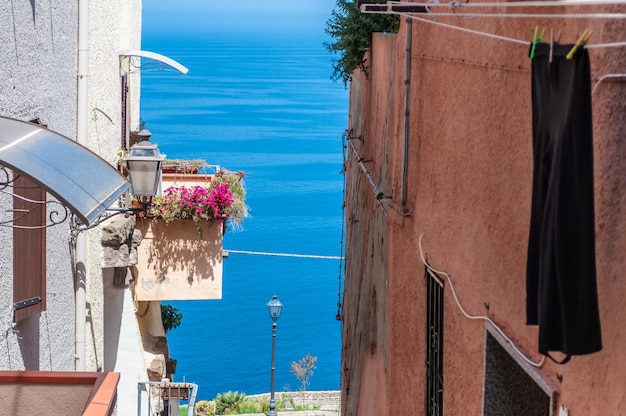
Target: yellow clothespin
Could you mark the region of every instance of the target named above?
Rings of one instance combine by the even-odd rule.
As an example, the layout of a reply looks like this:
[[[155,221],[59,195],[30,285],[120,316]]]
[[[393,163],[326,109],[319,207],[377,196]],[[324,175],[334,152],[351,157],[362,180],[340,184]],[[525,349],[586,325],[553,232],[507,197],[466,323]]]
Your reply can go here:
[[[592,33],[589,29],[585,29],[585,30],[577,42],[567,55],[565,59],[572,59],[574,56],[576,52],[581,46],[586,44]]]

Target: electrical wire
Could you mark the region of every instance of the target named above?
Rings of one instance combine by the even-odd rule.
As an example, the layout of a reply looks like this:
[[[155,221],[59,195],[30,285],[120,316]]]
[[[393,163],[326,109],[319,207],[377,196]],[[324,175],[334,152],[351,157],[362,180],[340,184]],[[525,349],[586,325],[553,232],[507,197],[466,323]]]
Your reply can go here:
[[[240,250],[236,250],[224,249],[223,252],[239,254],[258,255],[270,256],[283,257],[310,258],[315,259],[342,260],[343,260],[343,257],[339,256],[312,255],[300,254],[283,253],[269,252],[263,252]]]
[[[592,90],[592,95],[595,93],[600,83],[605,80],[610,79],[625,80],[626,78],[626,74],[606,74],[598,79]]]
[[[346,186],[347,179],[346,174],[346,169],[348,156],[347,153],[347,136],[344,132],[342,135],[342,159],[343,163],[341,173],[343,175],[342,196],[343,196],[342,207],[341,235],[340,244],[340,251],[339,255],[343,259],[339,261],[338,285],[337,300],[337,306],[338,308],[335,320],[342,321],[342,308],[343,304],[341,296],[342,280],[345,257],[344,248],[344,242],[346,226],[345,216],[346,218],[346,199],[347,201]]]
[[[483,320],[489,322],[496,330],[511,346],[524,361],[533,366],[539,368],[543,366],[545,359],[544,355],[539,362],[534,362],[523,354],[513,342],[493,320],[487,316],[483,315],[474,315],[470,314],[464,309],[459,300],[450,275],[443,271],[438,270],[429,265],[425,258],[422,247],[422,240],[425,233],[420,234],[419,241],[418,241],[421,259],[425,266],[432,272],[441,276],[445,276],[449,284],[453,297],[458,308],[465,317],[472,320]]]

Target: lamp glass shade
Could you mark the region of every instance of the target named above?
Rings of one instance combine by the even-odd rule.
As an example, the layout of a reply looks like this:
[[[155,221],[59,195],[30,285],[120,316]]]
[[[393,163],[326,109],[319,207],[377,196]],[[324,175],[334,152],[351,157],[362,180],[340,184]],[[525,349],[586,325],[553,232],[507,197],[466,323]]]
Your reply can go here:
[[[131,149],[129,153],[124,159],[125,160],[132,189],[132,194],[136,196],[153,196],[157,194],[161,172],[161,165],[166,156],[158,151],[158,146],[147,141],[143,141],[134,145]]]
[[[127,160],[127,167],[129,174],[129,179],[131,183],[132,194],[136,196],[152,196],[156,195],[158,188],[160,176],[160,169],[161,161]]]
[[[281,311],[283,305],[282,304],[278,299],[276,295],[274,295],[274,297],[269,301],[267,305],[268,305],[269,313],[272,320],[275,321],[280,317]]]

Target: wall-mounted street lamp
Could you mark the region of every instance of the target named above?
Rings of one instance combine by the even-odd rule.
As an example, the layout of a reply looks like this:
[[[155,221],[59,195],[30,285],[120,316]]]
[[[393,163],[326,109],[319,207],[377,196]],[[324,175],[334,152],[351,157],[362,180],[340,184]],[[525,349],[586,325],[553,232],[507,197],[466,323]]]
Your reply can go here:
[[[283,305],[278,299],[275,294],[272,299],[267,304],[270,316],[273,322],[272,349],[271,378],[271,392],[268,412],[265,413],[266,416],[277,416],[276,410],[275,393],[275,361],[276,339],[276,334],[277,320],[279,319]]]
[[[152,134],[147,129],[143,129],[138,133],[142,140],[131,147],[130,152],[122,159],[125,161],[132,194],[142,207],[109,207],[96,219],[87,225],[83,224],[73,224],[72,227],[73,232],[78,232],[90,229],[98,225],[113,216],[121,214],[135,214],[141,212],[147,215],[147,209],[152,204],[152,199],[158,192],[160,183],[162,163],[167,155],[160,153],[157,145],[152,143],[148,140]]]
[[[129,154],[124,157],[131,186],[131,191],[143,208],[144,214],[147,210],[147,208],[151,203],[152,197],[158,193],[161,174],[161,165],[166,156],[160,153],[157,145],[149,141],[151,134],[147,129],[142,129],[138,134],[142,140],[134,145],[130,150]]]

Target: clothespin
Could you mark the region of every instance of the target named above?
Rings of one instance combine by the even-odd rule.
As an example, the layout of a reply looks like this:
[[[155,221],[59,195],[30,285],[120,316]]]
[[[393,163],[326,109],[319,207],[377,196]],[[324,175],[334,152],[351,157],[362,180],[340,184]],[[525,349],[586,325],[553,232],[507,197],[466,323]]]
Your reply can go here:
[[[530,54],[530,58],[533,59],[534,57],[535,52],[536,44],[541,42],[543,39],[545,32],[545,28],[543,28],[540,35],[538,37],[538,26],[536,26],[534,32],[533,41]]]
[[[574,56],[576,52],[581,46],[585,45],[590,37],[592,32],[588,29],[585,29],[585,30],[577,42],[567,55],[566,58],[571,60]]]
[[[551,29],[550,44],[549,59],[549,63],[552,63],[553,57],[554,38],[554,35],[552,27]]]
[[[536,26],[534,32],[533,40],[530,55],[530,59],[534,59],[535,49],[537,43],[538,27],[539,26]]]

